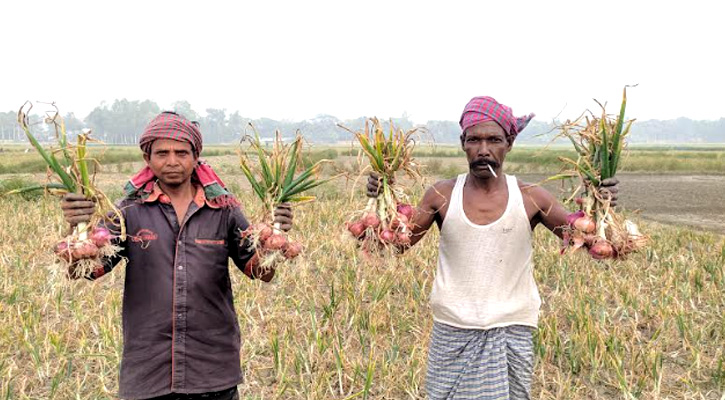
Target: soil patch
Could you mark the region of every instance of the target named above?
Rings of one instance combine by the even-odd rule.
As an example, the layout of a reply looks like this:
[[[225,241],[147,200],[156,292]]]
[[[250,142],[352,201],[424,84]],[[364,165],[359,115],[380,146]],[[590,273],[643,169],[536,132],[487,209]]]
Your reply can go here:
[[[636,210],[643,218],[672,225],[682,225],[694,228],[725,234],[725,176],[703,175],[662,175],[621,173],[617,175],[620,181],[620,198],[619,203],[628,210]],[[540,182],[546,176],[529,174],[518,174],[519,179],[528,182]],[[558,194],[561,186],[555,182],[544,185],[554,194]]]

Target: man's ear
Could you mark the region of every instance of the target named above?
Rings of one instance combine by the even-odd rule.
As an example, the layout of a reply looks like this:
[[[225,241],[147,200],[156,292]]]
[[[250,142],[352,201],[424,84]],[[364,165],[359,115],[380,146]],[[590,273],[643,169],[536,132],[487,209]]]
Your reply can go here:
[[[460,137],[461,147],[464,148],[465,135],[465,131],[461,133]]]
[[[149,164],[150,160],[150,154],[149,154],[145,152],[143,153],[143,157],[147,165]]]

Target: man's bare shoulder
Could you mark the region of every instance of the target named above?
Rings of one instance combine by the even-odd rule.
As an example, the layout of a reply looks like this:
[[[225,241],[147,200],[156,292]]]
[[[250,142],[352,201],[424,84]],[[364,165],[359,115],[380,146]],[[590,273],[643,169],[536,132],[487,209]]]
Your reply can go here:
[[[427,194],[431,192],[446,195],[444,196],[449,197],[453,190],[456,184],[457,178],[451,178],[453,179],[440,180],[435,183],[427,190]]]
[[[457,179],[458,178],[452,178],[450,179],[440,180],[433,184],[432,187],[437,189],[440,190],[445,190],[452,191],[455,186]]]
[[[450,199],[454,187],[456,183],[456,178],[451,179],[441,180],[433,184],[427,189],[423,199],[423,202],[428,204],[437,209],[441,204],[447,203]]]
[[[534,200],[536,203],[541,204],[549,203],[555,200],[554,196],[548,191],[544,188],[537,184],[530,183],[517,180],[518,185],[521,192],[525,200],[528,198]]]
[[[533,191],[544,190],[539,185],[527,182],[525,182],[519,179],[517,179],[517,183],[520,190],[522,191],[526,191],[528,192]]]

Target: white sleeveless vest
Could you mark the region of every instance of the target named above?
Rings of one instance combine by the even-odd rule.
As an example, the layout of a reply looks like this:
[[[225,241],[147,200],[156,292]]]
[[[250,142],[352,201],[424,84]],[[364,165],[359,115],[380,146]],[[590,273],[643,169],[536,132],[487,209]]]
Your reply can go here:
[[[503,214],[498,220],[486,225],[476,225],[468,219],[463,210],[463,189],[467,174],[460,174],[457,179],[451,198],[450,204],[440,232],[439,255],[437,270],[430,299],[430,303],[435,321],[461,328],[486,329],[511,325],[524,325],[537,327],[539,309],[541,302],[533,275],[532,252],[532,232],[515,176],[505,175],[508,188],[508,204]]]

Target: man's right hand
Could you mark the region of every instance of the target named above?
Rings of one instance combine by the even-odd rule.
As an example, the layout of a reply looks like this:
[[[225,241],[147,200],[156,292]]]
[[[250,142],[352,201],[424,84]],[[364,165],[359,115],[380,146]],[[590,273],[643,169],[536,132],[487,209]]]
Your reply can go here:
[[[73,227],[83,222],[90,222],[91,217],[94,213],[96,208],[96,202],[86,199],[85,195],[74,193],[68,193],[63,196],[61,203],[61,208],[63,212],[65,220]]]
[[[612,177],[607,179],[602,180],[599,186],[598,190],[600,194],[605,200],[610,200],[610,207],[616,207],[618,203],[618,187],[619,181],[616,177]]]
[[[373,198],[377,198],[379,194],[379,190],[381,181],[380,177],[375,172],[371,172],[368,177],[367,187],[367,191],[366,193],[367,197]]]

